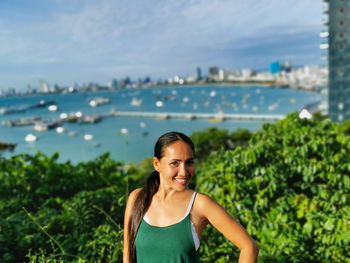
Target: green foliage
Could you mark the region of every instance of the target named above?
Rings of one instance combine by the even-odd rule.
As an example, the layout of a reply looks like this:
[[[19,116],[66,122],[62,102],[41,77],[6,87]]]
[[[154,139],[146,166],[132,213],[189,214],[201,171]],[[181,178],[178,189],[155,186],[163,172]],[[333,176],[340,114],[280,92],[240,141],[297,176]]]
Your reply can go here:
[[[350,176],[350,137],[340,131],[339,126],[328,121],[321,122],[298,119],[297,114],[291,114],[285,119],[276,124],[265,124],[262,129],[254,135],[250,141],[248,148],[244,149],[240,147],[220,155],[212,155],[197,174],[197,185],[199,191],[209,194],[230,212],[248,231],[258,242],[260,246],[259,262],[349,262],[350,234],[349,226],[350,210],[349,202]],[[225,262],[237,260],[238,253],[236,249],[227,245],[223,248],[223,243],[218,233],[212,230],[203,234],[201,250],[204,254],[203,262],[213,262],[221,258]],[[217,247],[221,249],[208,251],[207,247]]]
[[[33,156],[22,154],[8,159],[0,158],[0,262],[9,262],[121,262],[123,217],[126,199],[129,190],[140,186],[145,176],[140,169],[127,169],[122,163],[113,161],[107,153],[92,161],[73,165],[69,162],[63,163],[57,163],[58,153],[50,157],[38,153]]]
[[[195,185],[198,191],[209,195],[227,209],[247,230],[260,245],[259,262],[349,262],[350,240],[349,220],[350,216],[349,196],[350,182],[350,149],[349,124],[333,124],[326,120],[300,120],[296,113],[275,124],[265,124],[261,130],[253,135],[244,129],[230,134],[226,131],[213,128],[192,134],[201,163],[197,168]],[[34,156],[23,154],[7,159],[0,157],[0,262],[60,263],[73,262],[83,263],[122,262],[123,238],[123,220],[126,198],[130,191],[142,185],[153,168],[151,158],[129,166],[115,161],[105,154],[92,161],[75,165],[68,162],[58,164],[58,153],[50,157],[37,152]],[[239,250],[213,228],[209,227],[202,233],[200,250],[202,262],[237,262]]]
[[[203,161],[208,157],[210,153],[214,153],[221,152],[228,150],[232,150],[239,146],[247,146],[252,134],[249,130],[245,129],[238,129],[229,135],[228,131],[225,129],[219,129],[215,127],[211,127],[213,128],[208,128],[202,131],[194,132],[190,136],[196,148],[196,157],[199,161]]]

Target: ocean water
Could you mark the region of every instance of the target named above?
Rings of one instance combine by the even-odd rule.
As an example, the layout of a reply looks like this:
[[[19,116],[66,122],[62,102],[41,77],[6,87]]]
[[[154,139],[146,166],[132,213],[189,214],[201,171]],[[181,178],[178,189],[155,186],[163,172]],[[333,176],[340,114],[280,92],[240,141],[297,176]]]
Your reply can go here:
[[[321,95],[317,93],[298,90],[274,88],[259,86],[191,86],[120,90],[89,93],[80,93],[24,96],[18,97],[0,98],[0,108],[7,107],[19,107],[37,104],[40,100],[55,101],[60,110],[53,112],[49,111],[47,107],[32,109],[19,113],[0,115],[1,124],[4,120],[14,120],[25,117],[40,116],[42,120],[58,120],[61,113],[68,113],[80,111],[85,115],[92,114],[106,114],[112,110],[121,111],[156,112],[232,113],[271,114],[287,114],[293,111],[299,111],[306,105],[321,100]],[[264,122],[258,121],[227,120],[220,122],[211,122],[206,119],[196,119],[192,120],[173,118],[160,120],[153,118],[131,117],[104,117],[101,122],[93,124],[65,123],[61,126],[66,130],[62,133],[57,133],[55,129],[39,132],[33,130],[33,126],[11,127],[0,124],[0,141],[17,144],[13,152],[6,151],[1,154],[6,157],[22,153],[32,154],[39,151],[49,155],[59,152],[60,156],[59,161],[63,162],[69,160],[74,163],[91,160],[108,151],[113,159],[127,162],[137,162],[144,158],[153,156],[154,143],[161,134],[173,130],[182,132],[189,135],[193,132],[202,130],[209,127],[225,128],[231,132],[239,128],[246,128],[252,131],[259,130]],[[90,107],[89,99],[102,96],[110,97],[111,102],[97,107]],[[38,141],[28,143],[24,140],[25,136],[30,133],[37,135]],[[130,103],[134,97],[142,101],[141,106],[134,106]],[[91,134],[95,137],[91,140],[84,140],[84,134]],[[68,136],[71,131],[77,132],[77,136]],[[161,108],[155,105],[160,101],[164,104]],[[121,129],[127,129],[128,133],[122,133]]]

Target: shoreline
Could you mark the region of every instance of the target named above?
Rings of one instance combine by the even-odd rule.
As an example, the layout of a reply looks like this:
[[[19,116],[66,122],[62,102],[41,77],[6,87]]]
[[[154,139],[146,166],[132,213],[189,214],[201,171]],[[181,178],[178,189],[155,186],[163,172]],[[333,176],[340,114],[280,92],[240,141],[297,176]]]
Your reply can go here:
[[[53,95],[62,94],[60,95],[75,93],[93,93],[106,91],[104,92],[110,92],[122,90],[150,89],[151,88],[178,87],[213,86],[243,86],[241,87],[250,86],[258,86],[270,88],[290,89],[306,91],[312,92],[321,93],[321,89],[314,86],[312,87],[295,86],[288,84],[278,84],[271,82],[257,82],[247,81],[245,82],[200,82],[181,84],[159,84],[143,86],[132,86],[121,88],[116,88],[112,89],[104,86],[100,86],[92,89],[88,88],[86,89],[82,88],[77,90],[73,92],[47,92],[27,93],[23,93],[11,95],[4,95],[0,96],[0,98],[19,97],[25,96],[46,95]]]

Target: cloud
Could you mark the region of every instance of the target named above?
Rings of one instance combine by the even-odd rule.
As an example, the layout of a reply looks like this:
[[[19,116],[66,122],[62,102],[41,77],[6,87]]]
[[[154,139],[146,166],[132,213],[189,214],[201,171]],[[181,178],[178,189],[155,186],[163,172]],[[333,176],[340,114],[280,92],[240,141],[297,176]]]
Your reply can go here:
[[[166,0],[162,1],[150,0],[103,0],[99,1],[89,0],[54,0],[49,3],[43,0],[34,0],[29,4],[22,0],[14,0],[6,5],[0,2],[0,65],[11,65],[13,72],[18,64],[18,74],[23,74],[23,65],[31,65],[40,72],[59,78],[71,71],[79,68],[77,79],[83,79],[84,75],[91,79],[91,70],[100,71],[105,70],[111,78],[117,75],[125,75],[129,73],[134,76],[148,74],[156,77],[167,74],[175,75],[179,72],[191,71],[193,67],[214,64],[221,66],[235,66],[239,63],[245,66],[256,66],[253,56],[263,64],[277,56],[299,59],[302,54],[313,62],[320,51],[312,49],[321,26],[320,1],[306,0],[301,1],[283,0]],[[305,56],[308,52],[313,55]]]

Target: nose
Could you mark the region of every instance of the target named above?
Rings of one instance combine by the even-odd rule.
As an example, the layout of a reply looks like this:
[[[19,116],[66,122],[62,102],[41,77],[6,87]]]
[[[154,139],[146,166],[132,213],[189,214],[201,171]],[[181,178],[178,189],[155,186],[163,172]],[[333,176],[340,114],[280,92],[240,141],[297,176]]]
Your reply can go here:
[[[179,167],[178,174],[182,176],[186,176],[187,174],[187,168],[185,164],[186,163],[182,163]]]

